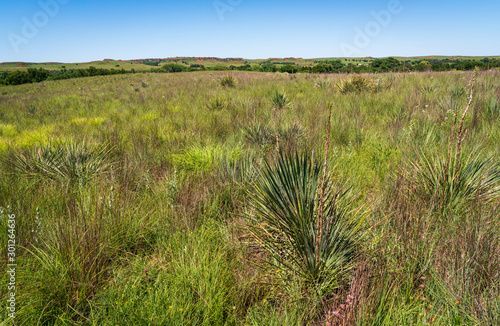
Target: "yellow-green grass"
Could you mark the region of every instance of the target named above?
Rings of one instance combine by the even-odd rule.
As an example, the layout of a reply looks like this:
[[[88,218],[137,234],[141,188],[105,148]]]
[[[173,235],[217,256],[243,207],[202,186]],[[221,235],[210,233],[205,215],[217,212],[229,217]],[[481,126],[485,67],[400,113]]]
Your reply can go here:
[[[181,325],[302,325],[347,324],[370,325],[422,325],[433,319],[439,325],[495,325],[499,320],[500,233],[498,199],[477,194],[477,200],[452,207],[440,205],[443,190],[432,188],[435,176],[442,181],[437,161],[446,163],[455,117],[460,119],[467,104],[472,72],[406,73],[362,75],[383,87],[342,94],[335,85],[352,76],[335,74],[320,77],[331,82],[316,88],[318,75],[241,72],[230,72],[238,82],[231,88],[222,87],[219,80],[228,73],[206,71],[170,74],[141,73],[53,81],[0,88],[0,227],[7,230],[6,214],[17,214],[18,259],[17,322],[21,325],[51,324],[98,325],[164,324]],[[330,105],[332,112],[327,173],[339,186],[355,193],[351,209],[367,215],[365,222],[369,231],[357,266],[352,273],[351,281],[325,297],[317,297],[312,290],[297,282],[283,283],[276,270],[263,268],[266,252],[250,238],[244,217],[253,198],[249,185],[265,161],[272,165],[276,157],[276,131],[283,151],[294,150],[316,156],[314,161],[323,163],[326,122]],[[467,132],[461,147],[464,167],[469,162],[498,163],[500,124],[497,104],[500,100],[500,71],[480,71],[477,75],[472,104],[463,122]],[[270,98],[277,93],[287,93],[290,104],[277,111]],[[7,232],[1,232],[0,249],[7,250]],[[98,171],[90,181],[80,176],[88,171]],[[0,300],[7,299],[7,287],[1,287]],[[0,312],[0,318],[7,325],[6,311]],[[467,161],[476,150],[480,159]],[[0,281],[7,285],[7,273],[1,274]],[[62,156],[49,156],[63,147]],[[0,260],[0,269],[6,270],[6,260]],[[435,172],[424,168],[429,161]],[[102,147],[108,155],[100,157]]]

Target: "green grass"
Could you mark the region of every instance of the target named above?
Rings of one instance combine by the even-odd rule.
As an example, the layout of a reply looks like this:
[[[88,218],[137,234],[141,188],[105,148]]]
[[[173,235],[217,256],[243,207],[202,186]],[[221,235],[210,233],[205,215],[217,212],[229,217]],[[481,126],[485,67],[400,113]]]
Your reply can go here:
[[[7,214],[16,214],[16,292],[16,325],[243,325],[471,325],[498,325],[500,318],[500,215],[498,203],[500,123],[499,108],[500,71],[478,71],[471,108],[464,119],[465,137],[461,145],[460,165],[456,160],[456,131],[469,96],[471,73],[454,72],[362,75],[369,89],[342,92],[336,86],[346,82],[345,76],[332,74],[319,81],[316,75],[232,72],[234,87],[220,86],[227,73],[210,71],[172,74],[142,73],[72,79],[0,88],[0,228],[7,230]],[[332,194],[351,188],[346,214],[337,214],[338,229],[325,239],[344,244],[351,259],[328,265],[342,254],[327,245],[320,260],[301,253],[315,241],[301,235],[314,235],[317,190],[307,192],[321,174],[311,173],[323,165],[326,125],[330,104],[332,108],[327,174]],[[298,178],[280,158],[275,148],[309,158],[310,178]],[[350,229],[347,216],[362,218],[363,241],[348,241],[360,237],[358,229]],[[0,301],[7,298],[8,273],[0,273]],[[270,228],[277,213],[295,227],[295,233],[278,223]],[[5,310],[0,311],[0,325],[11,325]],[[0,233],[0,249],[7,249],[7,232]],[[300,227],[294,223],[307,211],[312,212]],[[270,193],[263,177],[275,181]],[[6,259],[1,259],[0,270],[7,270]],[[281,203],[281,211],[273,210],[273,203]],[[255,204],[265,210],[255,215]],[[270,262],[287,273],[277,273]],[[455,134],[450,152],[450,135]]]

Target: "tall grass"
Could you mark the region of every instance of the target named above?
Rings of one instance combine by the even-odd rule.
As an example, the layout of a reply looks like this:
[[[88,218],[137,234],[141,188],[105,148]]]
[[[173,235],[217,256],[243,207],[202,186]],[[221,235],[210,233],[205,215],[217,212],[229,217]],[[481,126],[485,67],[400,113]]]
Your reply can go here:
[[[238,87],[220,87],[224,72],[208,72],[103,76],[0,87],[0,228],[7,230],[6,214],[16,214],[17,254],[17,325],[123,325],[127,324],[276,325],[497,325],[500,317],[500,235],[498,195],[500,124],[498,113],[500,71],[477,71],[473,98],[464,116],[470,97],[469,74],[460,72],[401,73],[354,76],[366,80],[363,89],[343,92],[336,86],[352,80],[332,73],[318,83],[315,76],[233,72]],[[332,117],[326,174],[323,174],[325,127],[332,101],[336,111]],[[360,241],[357,222],[362,217],[368,231]],[[324,214],[319,211],[323,175],[325,175]],[[0,232],[0,250],[7,250],[6,232]],[[2,309],[0,324],[13,324]],[[0,300],[7,299],[7,288],[0,285]],[[0,282],[8,284],[8,273],[0,273]],[[0,270],[6,271],[6,259],[0,259]]]

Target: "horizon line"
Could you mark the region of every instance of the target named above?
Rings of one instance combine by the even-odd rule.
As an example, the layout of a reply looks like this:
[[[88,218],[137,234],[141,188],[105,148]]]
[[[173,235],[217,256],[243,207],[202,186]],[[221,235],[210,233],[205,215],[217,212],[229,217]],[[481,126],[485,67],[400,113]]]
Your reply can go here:
[[[257,58],[229,57],[205,56],[186,56],[164,57],[163,58],[157,57],[142,58],[126,59],[115,59],[107,58],[87,61],[71,62],[49,61],[38,62],[30,61],[12,61],[0,62],[0,64],[25,63],[26,64],[61,64],[84,63],[88,63],[104,61],[110,60],[111,61],[130,61],[152,59],[158,59],[199,58],[231,59],[256,60],[283,59],[297,59],[304,60],[327,59],[345,59],[349,58],[356,59],[373,59],[394,57],[397,58],[409,58],[424,57],[428,58],[439,57],[479,57],[483,58],[490,57],[500,57],[500,55],[443,55],[424,55],[402,56],[395,55],[376,57],[370,56],[354,57],[314,57],[310,58],[296,57],[279,57]]]

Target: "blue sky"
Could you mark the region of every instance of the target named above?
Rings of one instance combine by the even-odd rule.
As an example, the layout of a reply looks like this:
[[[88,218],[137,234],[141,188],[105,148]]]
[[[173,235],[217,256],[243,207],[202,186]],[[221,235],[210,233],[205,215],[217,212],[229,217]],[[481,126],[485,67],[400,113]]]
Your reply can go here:
[[[246,58],[293,57],[311,58],[352,56],[363,57],[438,55],[500,55],[500,0],[485,0],[480,2],[413,0],[377,0],[329,1],[321,0],[299,1],[226,0],[142,1],[71,0],[11,1],[2,0],[0,4],[0,62],[18,61],[35,62],[83,62],[108,58],[117,59],[159,58],[181,56],[241,57]]]

